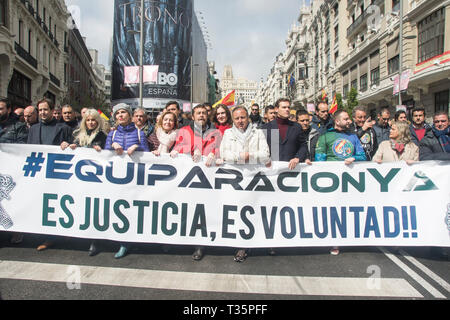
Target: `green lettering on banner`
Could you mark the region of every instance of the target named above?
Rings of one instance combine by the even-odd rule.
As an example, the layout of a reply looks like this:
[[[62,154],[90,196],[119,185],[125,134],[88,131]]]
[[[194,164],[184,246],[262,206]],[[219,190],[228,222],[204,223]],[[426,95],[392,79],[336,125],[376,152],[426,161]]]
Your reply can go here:
[[[172,202],[168,202],[163,205],[162,210],[161,223],[161,227],[162,231],[165,235],[170,236],[174,235],[177,231],[177,225],[174,223],[172,223],[171,228],[168,227],[167,224],[168,218],[167,220],[168,213],[170,210],[173,215],[178,215],[178,208],[176,204]]]
[[[203,204],[197,204],[194,215],[190,233],[189,236],[191,237],[195,237],[197,232],[197,230],[201,230],[201,233],[203,238],[207,238],[208,237],[207,228],[206,218],[205,205]]]
[[[311,179],[311,185],[313,189],[317,192],[324,193],[331,193],[335,191],[339,188],[339,178],[336,174],[327,172],[322,172],[324,173],[318,173],[313,175]],[[327,178],[332,180],[332,185],[328,187],[320,187],[317,183],[319,179],[323,179],[321,178]]]
[[[55,208],[49,206],[49,201],[52,200],[56,200],[58,199],[58,195],[54,194],[44,194],[43,197],[43,210],[42,221],[42,225],[48,227],[56,227],[56,222],[54,221],[49,221],[49,213],[55,213]]]
[[[118,218],[122,221],[123,225],[122,229],[118,223],[113,223],[113,227],[116,232],[120,234],[125,234],[129,229],[129,222],[125,215],[120,211],[120,207],[124,207],[125,209],[129,209],[130,205],[127,201],[123,200],[119,200],[115,202],[114,207],[114,212]]]
[[[379,182],[380,186],[380,191],[386,193],[384,192],[389,192],[389,184],[393,179],[401,170],[402,169],[396,168],[395,169],[391,169],[388,174],[384,177],[381,175],[377,169],[367,169],[370,174]]]
[[[349,192],[349,184],[351,184],[358,191],[362,193],[365,192],[365,173],[359,173],[359,181],[356,181],[349,173],[345,172],[344,172],[342,176],[342,192],[347,193]]]
[[[150,202],[148,201],[134,201],[133,204],[136,207],[138,207],[138,221],[137,234],[143,234],[144,216],[144,211],[145,207],[150,207]]]
[[[61,207],[63,211],[66,215],[68,219],[67,223],[63,218],[58,219],[62,227],[66,229],[70,229],[73,226],[74,222],[74,218],[71,212],[67,207],[66,203],[74,204],[75,202],[73,198],[69,195],[66,195],[61,198]]]

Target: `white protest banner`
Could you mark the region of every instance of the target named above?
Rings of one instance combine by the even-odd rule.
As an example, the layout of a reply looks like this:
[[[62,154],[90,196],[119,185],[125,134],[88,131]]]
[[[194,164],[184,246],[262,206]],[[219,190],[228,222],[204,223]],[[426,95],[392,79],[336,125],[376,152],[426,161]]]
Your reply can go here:
[[[208,168],[202,164],[196,164],[188,157],[156,157],[149,153],[119,156],[109,151],[96,152],[92,148],[61,151],[58,147],[2,144],[0,148],[0,205],[0,230],[53,235],[91,239],[105,239],[126,242],[239,247],[252,248],[265,247],[372,246],[450,246],[450,162],[424,162],[409,166],[404,162],[380,164],[367,162],[347,166],[343,163],[315,163],[311,166],[301,165],[294,171],[287,170],[287,163],[275,162],[270,168],[254,165],[230,165]]]

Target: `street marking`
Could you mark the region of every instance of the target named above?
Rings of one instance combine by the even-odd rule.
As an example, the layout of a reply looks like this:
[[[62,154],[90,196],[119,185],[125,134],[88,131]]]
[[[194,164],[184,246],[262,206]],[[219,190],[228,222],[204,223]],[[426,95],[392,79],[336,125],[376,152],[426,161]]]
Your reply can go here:
[[[446,297],[419,275],[405,264],[393,254],[391,253],[383,247],[378,247],[380,251],[381,251],[391,260],[411,277],[431,294],[436,298],[442,299],[446,299]]]
[[[423,272],[432,279],[449,292],[450,292],[450,284],[449,284],[443,279],[433,272],[427,267],[414,258],[408,253],[402,250],[398,251],[408,260]]]
[[[410,298],[424,298],[421,294],[404,279],[379,279],[379,286],[372,288],[368,285],[369,278],[311,277],[303,277],[256,275],[224,274],[180,272],[85,266],[75,266],[80,269],[81,290],[84,285],[96,285],[119,286],[149,289],[155,289],[209,292],[219,292],[251,294],[323,296],[377,297]],[[66,283],[71,281],[67,271],[74,268],[74,266],[55,264],[8,261],[0,261],[0,278],[7,279]]]

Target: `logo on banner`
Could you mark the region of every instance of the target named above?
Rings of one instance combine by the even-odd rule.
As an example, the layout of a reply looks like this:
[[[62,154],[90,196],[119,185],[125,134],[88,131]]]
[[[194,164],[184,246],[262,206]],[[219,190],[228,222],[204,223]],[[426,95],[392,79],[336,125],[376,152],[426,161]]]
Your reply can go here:
[[[349,140],[345,139],[337,139],[333,146],[333,151],[334,153],[337,157],[346,159],[347,158],[354,154],[354,150],[355,150],[354,146]]]
[[[10,194],[12,190],[16,185],[16,184],[10,176],[0,174],[0,202],[3,200],[10,200]],[[0,225],[4,227],[5,229],[9,229],[13,226],[13,222],[11,218],[0,204]]]
[[[439,190],[432,180],[423,172],[419,171],[420,172],[416,172],[411,180],[403,191],[405,192],[418,191],[426,191]]]

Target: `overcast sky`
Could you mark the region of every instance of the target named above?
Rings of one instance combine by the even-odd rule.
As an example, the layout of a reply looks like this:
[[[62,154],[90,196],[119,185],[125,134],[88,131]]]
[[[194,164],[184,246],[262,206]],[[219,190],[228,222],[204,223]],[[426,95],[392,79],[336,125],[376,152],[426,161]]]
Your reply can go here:
[[[208,60],[216,62],[216,69],[221,78],[224,65],[232,65],[235,77],[241,77],[260,82],[261,77],[266,78],[269,73],[277,54],[285,50],[285,42],[288,32],[293,24],[297,21],[300,7],[303,1],[297,0],[195,0],[195,11],[199,12],[200,21],[204,21],[213,47],[208,50]],[[110,46],[113,30],[114,0],[66,0],[67,6],[77,6],[80,10],[80,17],[77,23],[83,36],[87,38],[87,47],[99,50],[99,62],[108,67]]]

